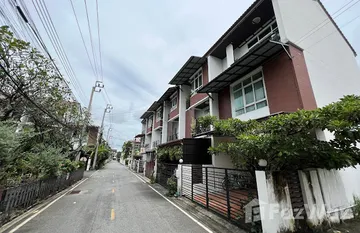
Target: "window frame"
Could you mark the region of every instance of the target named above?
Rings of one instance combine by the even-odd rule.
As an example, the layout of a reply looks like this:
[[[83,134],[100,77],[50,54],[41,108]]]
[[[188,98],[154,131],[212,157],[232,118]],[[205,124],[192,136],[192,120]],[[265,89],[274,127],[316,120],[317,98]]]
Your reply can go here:
[[[171,103],[171,107],[170,111],[172,111],[177,108],[178,101],[178,97],[176,92],[171,98],[170,103]],[[176,103],[174,106],[173,103],[176,99]]]
[[[260,67],[247,74],[241,78],[230,85],[231,103],[232,118],[238,118],[252,112],[262,109],[266,107],[269,107],[269,103],[266,89],[264,73],[262,67]],[[254,100],[251,104],[246,104],[245,93],[245,88],[249,86],[255,87],[253,85],[259,81],[262,80],[262,82],[264,90],[264,96],[266,97],[258,101],[256,100],[255,91],[253,87],[253,92]],[[243,105],[244,113],[237,115],[236,116],[235,101],[234,94],[241,89],[243,96],[242,94],[243,101],[244,107]],[[255,80],[255,81],[251,80],[251,82],[245,85],[241,85],[241,87],[236,91],[233,90],[234,87],[249,78],[260,72],[262,73],[262,77]],[[265,107],[257,108],[257,104],[262,102],[265,100],[267,104]],[[251,106],[255,106],[255,109],[251,111],[246,112],[246,108]]]
[[[156,114],[156,122],[157,122],[161,121],[163,117],[162,114],[162,108],[158,108],[160,109],[157,109]],[[160,118],[159,116],[160,114]]]
[[[191,91],[191,95],[192,95],[196,94],[199,89],[203,87],[204,84],[202,67],[201,67],[191,76],[190,81]],[[196,87],[195,87],[194,83],[195,85],[196,82],[198,86]],[[201,79],[201,85],[199,84],[200,82]]]

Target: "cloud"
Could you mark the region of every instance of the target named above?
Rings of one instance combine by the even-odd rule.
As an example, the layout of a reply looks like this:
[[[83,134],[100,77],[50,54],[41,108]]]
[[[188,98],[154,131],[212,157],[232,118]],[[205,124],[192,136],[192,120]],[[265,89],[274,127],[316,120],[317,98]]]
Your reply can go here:
[[[168,83],[190,56],[195,55],[202,56],[215,42],[251,4],[255,0],[230,0],[225,3],[215,0],[196,0],[170,1],[166,0],[150,1],[123,1],[109,0],[99,2],[101,45],[105,88],[114,107],[112,118],[107,116],[105,121],[107,125],[113,124],[114,145],[122,144],[126,139],[130,139],[141,131],[140,117],[145,110],[168,88]],[[80,85],[87,98],[89,98],[91,88],[96,79],[89,63],[69,2],[61,4],[57,1],[45,0],[63,45],[78,79]],[[92,54],[87,22],[83,1],[73,1],[90,55]],[[360,22],[357,20],[343,30],[356,50],[360,51]],[[101,93],[96,93],[94,97],[92,114],[95,123],[100,124],[104,107],[108,102]],[[97,58],[99,57],[96,21],[95,1],[88,1],[90,20],[94,44],[94,52]],[[52,52],[51,44],[31,3],[25,2],[45,42]],[[335,19],[341,25],[357,14],[360,10],[360,5],[355,5],[352,10]],[[328,1],[323,2],[330,12],[336,12],[344,3],[343,1]]]

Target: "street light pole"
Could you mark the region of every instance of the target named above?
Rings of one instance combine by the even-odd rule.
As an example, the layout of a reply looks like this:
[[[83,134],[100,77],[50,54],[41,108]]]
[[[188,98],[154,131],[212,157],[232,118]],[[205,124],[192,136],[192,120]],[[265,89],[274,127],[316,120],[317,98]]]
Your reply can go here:
[[[110,133],[111,130],[112,132],[112,128],[110,126],[107,133],[107,140],[106,141],[110,140],[109,139]]]
[[[113,108],[109,103],[104,110],[104,111],[101,124],[100,129],[97,136],[96,147],[94,158],[93,164],[92,168],[95,169],[97,160],[99,145],[103,128],[105,116],[107,112],[111,112],[111,111]]]
[[[86,134],[86,130],[89,120],[90,122],[92,104],[93,98],[95,92],[101,92],[101,89],[105,87],[101,81],[96,81],[94,86],[92,88],[89,102],[87,112],[85,116],[85,120],[83,126],[80,136],[79,143],[80,149],[82,146],[82,140],[85,134]],[[80,158],[80,151],[76,159],[77,160],[81,159]]]

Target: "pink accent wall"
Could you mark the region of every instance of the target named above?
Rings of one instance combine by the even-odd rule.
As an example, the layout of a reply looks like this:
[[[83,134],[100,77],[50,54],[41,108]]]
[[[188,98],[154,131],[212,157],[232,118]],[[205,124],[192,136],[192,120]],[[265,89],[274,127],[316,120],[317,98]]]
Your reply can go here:
[[[192,108],[187,111],[186,112],[185,132],[185,137],[188,138],[192,138],[191,127],[192,120],[195,116],[195,113],[194,108]]]
[[[226,87],[218,93],[219,114],[219,118],[222,119],[227,119],[232,117],[230,93],[230,87]]]

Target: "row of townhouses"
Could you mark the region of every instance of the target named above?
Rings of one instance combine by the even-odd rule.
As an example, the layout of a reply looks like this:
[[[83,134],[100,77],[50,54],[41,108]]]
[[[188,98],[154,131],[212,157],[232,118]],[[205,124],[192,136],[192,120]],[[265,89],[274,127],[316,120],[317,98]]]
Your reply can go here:
[[[319,0],[294,0],[290,1],[274,0],[256,0],[203,56],[191,56],[169,82],[171,86],[149,108],[141,117],[142,131],[137,137],[143,137],[141,153],[146,154],[149,158],[158,146],[181,144],[193,148],[192,144],[204,145],[203,138],[207,138],[211,146],[223,139],[217,138],[205,132],[192,132],[192,125],[197,118],[206,115],[216,116],[221,119],[236,118],[243,120],[262,118],[285,112],[291,112],[301,109],[314,109],[338,100],[345,94],[359,94],[360,73],[355,57],[355,51]],[[203,160],[217,167],[232,167],[228,158],[216,156]],[[194,155],[206,154],[206,146],[196,147],[205,151],[191,150]],[[194,158],[184,157],[184,163],[194,162]],[[332,137],[324,132],[323,138]],[[306,8],[306,17],[303,16]]]
[[[229,137],[220,137],[212,134],[211,128],[194,127],[199,117],[209,115],[222,119],[237,118],[241,120],[258,119],[265,119],[274,115],[292,112],[302,109],[309,110],[315,109],[336,101],[345,95],[360,94],[360,70],[355,58],[355,51],[320,1],[316,0],[256,0],[224,34],[201,56],[191,56],[169,81],[170,87],[141,115],[142,132],[135,137],[141,139],[141,157],[144,162],[144,174],[149,177],[156,176],[159,182],[166,186],[166,179],[160,179],[166,172],[157,159],[156,153],[159,149],[177,146],[182,149],[182,174],[186,171],[186,165],[191,163],[190,188],[185,192],[187,182],[181,174],[181,185],[184,195],[219,213],[223,213],[229,219],[235,218],[232,211],[238,210],[242,213],[241,207],[232,207],[231,197],[236,202],[250,191],[243,193],[232,190],[222,191],[220,178],[213,177],[213,182],[209,182],[209,169],[223,175],[228,176],[229,170],[234,167],[228,155],[213,155],[208,152],[208,148],[226,140],[233,140]],[[327,196],[323,203],[331,205],[348,206],[355,191],[360,194],[360,185],[345,184],[359,171],[342,172],[341,179],[335,173],[317,172],[315,181],[331,179],[334,185],[328,190],[323,191]],[[297,182],[291,187],[299,187],[296,192],[303,197],[291,197],[287,200],[308,200],[304,188],[308,183],[304,177],[296,178]],[[332,136],[328,131],[319,131],[316,136],[322,140],[330,140]],[[275,229],[290,223],[270,221],[268,227],[276,223]],[[173,159],[161,163],[178,165],[179,160]],[[211,197],[211,192],[217,192],[216,197]],[[199,173],[194,172],[197,167],[201,167]],[[342,179],[344,184],[336,184]],[[209,185],[219,183],[218,187]],[[303,188],[298,184],[304,182]],[[330,174],[321,176],[318,174]]]

